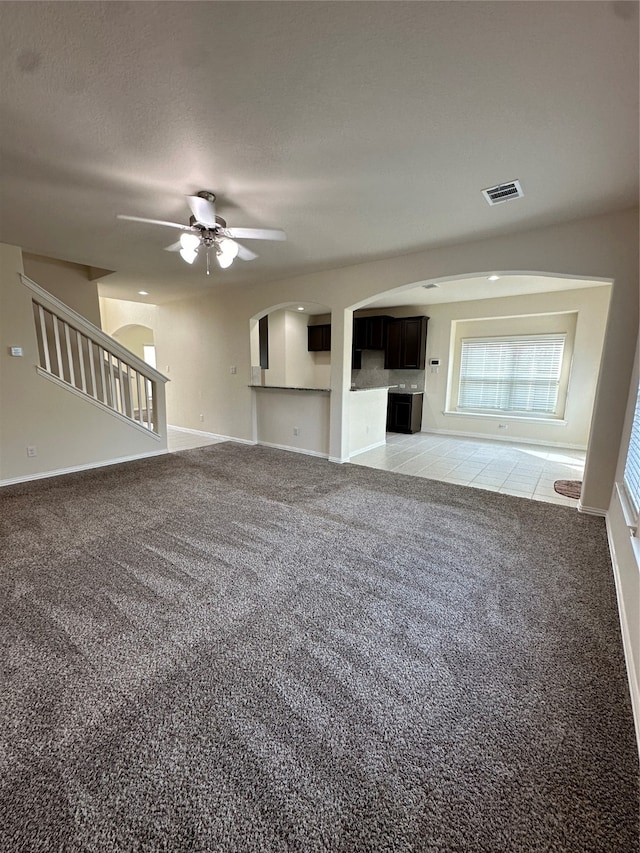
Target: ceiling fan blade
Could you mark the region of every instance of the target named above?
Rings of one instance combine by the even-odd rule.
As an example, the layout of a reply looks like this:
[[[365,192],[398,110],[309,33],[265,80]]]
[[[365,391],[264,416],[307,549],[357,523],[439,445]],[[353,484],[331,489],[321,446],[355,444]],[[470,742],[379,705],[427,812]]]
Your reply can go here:
[[[216,227],[215,211],[215,207],[213,202],[199,196],[187,196],[187,201],[189,206],[196,221],[205,226],[212,228]]]
[[[287,239],[284,231],[277,229],[233,228],[225,228],[225,233],[232,238],[274,240],[282,241]]]
[[[253,260],[259,256],[251,250],[241,244],[234,241],[238,247],[238,257],[245,261],[249,261]]]
[[[116,218],[124,220],[153,224],[171,227],[189,231],[191,230],[191,226],[167,221],[158,220],[126,215],[118,214]]]
[[[174,252],[179,252],[182,247],[180,241],[178,241],[164,248],[165,251]]]

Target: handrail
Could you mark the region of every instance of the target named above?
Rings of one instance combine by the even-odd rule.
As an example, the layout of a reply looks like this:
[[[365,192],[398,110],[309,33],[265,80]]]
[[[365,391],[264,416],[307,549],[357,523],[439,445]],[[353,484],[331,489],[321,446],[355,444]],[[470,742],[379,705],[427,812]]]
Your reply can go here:
[[[55,382],[135,426],[159,438],[166,428],[164,385],[169,380],[137,356],[118,343],[89,321],[24,275],[20,274],[22,282],[31,292],[39,360],[38,373]]]
[[[129,350],[78,313],[34,282],[24,274],[19,273],[22,283],[38,296],[39,300],[44,307],[48,307],[60,316],[67,318],[74,326],[82,331],[96,343],[109,350],[115,355],[124,359],[133,367],[146,375],[151,379],[165,383],[169,381],[169,379]]]

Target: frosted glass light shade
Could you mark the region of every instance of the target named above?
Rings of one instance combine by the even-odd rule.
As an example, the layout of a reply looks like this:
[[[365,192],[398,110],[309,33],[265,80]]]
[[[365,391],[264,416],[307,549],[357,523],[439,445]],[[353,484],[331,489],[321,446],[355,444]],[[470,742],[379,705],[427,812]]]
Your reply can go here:
[[[218,241],[216,250],[217,258],[220,267],[225,269],[229,267],[238,254],[239,248],[235,241],[224,238]]]
[[[193,263],[197,257],[197,251],[194,249],[189,249],[183,248],[179,250],[181,256],[188,264],[193,264]]]
[[[181,235],[180,239],[180,243],[183,249],[188,250],[195,251],[200,244],[200,240],[199,236],[193,233],[186,232]]]

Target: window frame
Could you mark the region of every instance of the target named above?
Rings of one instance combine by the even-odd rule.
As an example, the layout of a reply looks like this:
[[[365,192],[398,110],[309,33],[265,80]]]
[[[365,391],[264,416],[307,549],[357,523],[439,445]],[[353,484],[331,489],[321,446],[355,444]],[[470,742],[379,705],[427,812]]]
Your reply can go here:
[[[448,413],[462,416],[500,418],[507,418],[558,423],[564,423],[567,402],[570,370],[573,349],[568,331],[538,332],[536,333],[468,336],[458,338],[452,399],[453,404]],[[460,402],[463,379],[462,372],[463,368],[464,346],[465,342],[498,344],[514,342],[520,343],[533,342],[547,343],[562,340],[562,352],[558,377],[556,403],[554,412],[517,409],[470,407],[461,407]]]

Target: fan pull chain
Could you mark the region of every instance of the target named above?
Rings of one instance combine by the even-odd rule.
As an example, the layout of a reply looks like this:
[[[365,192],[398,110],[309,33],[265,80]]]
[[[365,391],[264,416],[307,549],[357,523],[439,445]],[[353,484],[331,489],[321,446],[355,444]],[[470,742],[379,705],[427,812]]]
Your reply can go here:
[[[210,274],[210,252],[209,248],[207,248],[206,259],[207,264],[206,269],[206,275],[209,276]]]

